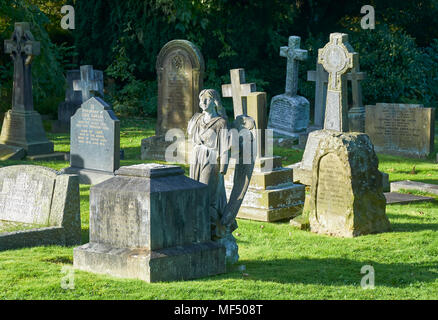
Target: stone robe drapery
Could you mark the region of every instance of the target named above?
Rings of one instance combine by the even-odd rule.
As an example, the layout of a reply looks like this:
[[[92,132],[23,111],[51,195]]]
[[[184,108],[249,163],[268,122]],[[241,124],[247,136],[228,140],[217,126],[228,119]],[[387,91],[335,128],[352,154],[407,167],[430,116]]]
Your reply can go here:
[[[219,116],[212,118],[204,124],[205,114],[201,113],[196,113],[189,122],[188,127],[188,133],[193,143],[193,149],[191,154],[190,171],[190,178],[208,185],[210,197],[210,214],[212,225],[212,240],[219,239],[222,232],[216,229],[224,212],[227,201],[224,183],[224,175],[227,169],[229,147],[228,128],[227,120]]]

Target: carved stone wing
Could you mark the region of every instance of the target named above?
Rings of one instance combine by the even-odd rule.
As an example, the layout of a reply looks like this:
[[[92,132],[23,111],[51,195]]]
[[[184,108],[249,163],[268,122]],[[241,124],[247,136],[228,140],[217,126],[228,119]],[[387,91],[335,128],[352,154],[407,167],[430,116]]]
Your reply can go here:
[[[255,158],[257,149],[256,142],[256,126],[255,121],[251,117],[244,115],[239,115],[233,122],[232,127],[236,129],[239,133],[239,162],[235,165],[233,184],[233,188],[230,195],[229,200],[224,210],[224,213],[221,220],[221,224],[227,228],[229,228],[231,232],[237,228],[235,220],[249,185],[254,167]],[[247,150],[250,150],[250,155],[247,154]]]

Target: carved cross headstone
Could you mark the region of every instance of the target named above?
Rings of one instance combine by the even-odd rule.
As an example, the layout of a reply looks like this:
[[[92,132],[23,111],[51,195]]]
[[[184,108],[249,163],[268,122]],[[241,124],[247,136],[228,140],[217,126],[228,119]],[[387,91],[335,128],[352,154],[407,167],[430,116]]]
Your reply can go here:
[[[12,110],[28,111],[33,111],[32,80],[31,66],[33,57],[40,54],[40,42],[35,41],[30,29],[29,23],[25,22],[15,23],[14,32],[10,40],[5,40],[5,53],[10,54],[14,62],[14,70],[13,93]]]
[[[316,71],[307,71],[307,81],[315,81],[315,98],[314,121],[314,125],[322,129],[324,118],[325,108],[328,78],[328,73],[324,69],[324,68],[321,64],[317,63]]]
[[[352,105],[352,109],[364,109],[364,107],[362,101],[362,90],[360,82],[366,78],[366,73],[364,72],[360,72],[359,69],[359,63],[354,63],[354,65],[350,72],[347,75],[347,81],[351,81],[352,95],[353,104]]]
[[[234,116],[235,118],[240,115],[247,114],[246,105],[246,98],[250,92],[256,92],[256,83],[246,83],[245,74],[245,69],[231,69],[230,72],[231,80],[231,84],[222,85],[222,97],[233,97],[233,104]]]
[[[349,69],[353,68],[353,57],[358,54],[355,53],[348,42],[348,35],[340,33],[331,33],[330,40],[322,49],[319,49],[318,59],[318,63],[322,64],[325,69],[329,74],[329,78],[327,94],[325,120],[324,125],[324,129],[329,129],[344,132],[348,132],[348,110],[347,101],[348,97],[346,85],[346,79],[345,75]]]
[[[81,80],[77,80],[73,81],[73,90],[82,92],[82,102],[84,103],[92,97],[91,91],[98,91],[101,89],[99,85],[99,79],[95,79],[95,74],[91,65],[80,66]]]
[[[298,67],[299,61],[303,61],[307,59],[307,50],[299,49],[300,45],[300,37],[296,36],[290,36],[289,39],[288,46],[280,47],[280,56],[287,58],[287,66],[286,83],[285,94],[291,96],[297,95],[298,85]]]

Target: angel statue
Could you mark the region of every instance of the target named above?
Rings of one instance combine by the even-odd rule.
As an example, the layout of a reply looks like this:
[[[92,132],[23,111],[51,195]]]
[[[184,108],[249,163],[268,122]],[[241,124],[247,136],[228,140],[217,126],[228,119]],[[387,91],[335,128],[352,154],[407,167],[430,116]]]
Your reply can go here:
[[[239,260],[237,243],[232,233],[237,227],[236,217],[249,185],[254,166],[256,145],[255,132],[255,122],[250,116],[240,115],[233,121],[232,128],[237,130],[230,130],[226,113],[223,107],[218,92],[212,89],[205,89],[199,93],[199,104],[202,112],[194,115],[188,123],[188,133],[193,145],[190,164],[190,178],[208,185],[210,200],[209,210],[211,221],[212,240],[223,244],[226,249],[226,260],[230,263],[235,263]],[[234,185],[227,203],[224,180],[227,169],[232,147],[239,152],[234,175]],[[249,145],[250,155],[244,153]],[[237,138],[233,138],[233,134],[238,134]],[[238,148],[232,143],[239,144]]]

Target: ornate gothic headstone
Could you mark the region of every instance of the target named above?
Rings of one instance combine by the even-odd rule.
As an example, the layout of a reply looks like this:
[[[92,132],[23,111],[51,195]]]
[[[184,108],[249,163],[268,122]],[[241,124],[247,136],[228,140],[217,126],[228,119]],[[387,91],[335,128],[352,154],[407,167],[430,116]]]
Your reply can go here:
[[[32,91],[32,76],[31,67],[34,56],[40,55],[40,42],[36,41],[30,31],[29,23],[25,22],[15,23],[15,29],[11,39],[5,41],[5,53],[9,54],[14,62],[14,73],[13,92],[12,109],[5,114],[0,139],[0,143],[8,145],[18,146],[24,149],[28,156],[32,156],[44,154],[52,154],[54,149],[53,144],[47,138],[43,126],[40,114],[34,110]]]
[[[156,69],[158,80],[158,96],[156,135],[142,140],[141,151],[141,158],[146,159],[165,160],[165,150],[174,141],[166,141],[165,136],[169,129],[180,129],[185,132],[187,128],[187,124],[192,117],[199,109],[198,95],[203,88],[203,81],[205,66],[203,57],[199,49],[192,42],[185,40],[172,40],[163,46],[157,58]],[[183,153],[187,154],[189,150],[185,149]],[[186,142],[185,147],[189,146]]]
[[[294,137],[298,137],[300,133],[305,132],[309,122],[309,101],[305,98],[297,95],[298,85],[298,67],[299,61],[304,61],[307,57],[307,51],[300,49],[300,37],[295,36],[291,36],[287,47],[280,47],[280,56],[287,58],[286,88],[285,93],[272,98],[271,103],[271,107],[269,117],[268,128],[273,129],[275,134],[279,136]]]

